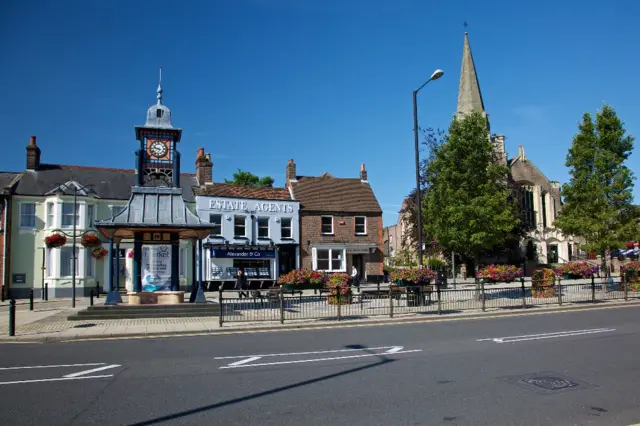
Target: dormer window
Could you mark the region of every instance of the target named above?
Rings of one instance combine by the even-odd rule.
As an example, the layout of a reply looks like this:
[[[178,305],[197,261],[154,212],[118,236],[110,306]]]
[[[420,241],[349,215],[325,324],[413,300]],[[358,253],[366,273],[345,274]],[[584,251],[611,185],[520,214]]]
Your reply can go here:
[[[156,117],[158,118],[162,118],[163,114],[163,110],[159,108],[156,111]]]

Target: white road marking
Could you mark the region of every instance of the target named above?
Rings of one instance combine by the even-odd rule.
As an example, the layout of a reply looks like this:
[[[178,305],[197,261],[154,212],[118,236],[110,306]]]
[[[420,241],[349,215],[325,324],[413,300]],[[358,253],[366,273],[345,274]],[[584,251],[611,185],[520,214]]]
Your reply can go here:
[[[0,371],[7,370],[32,369],[51,368],[79,367],[88,366],[94,366],[105,365],[105,363],[89,363],[87,364],[74,364],[52,365],[26,366],[12,367],[0,367]]]
[[[253,356],[243,360],[237,361],[233,363],[229,364],[229,367],[233,367],[248,363],[262,358],[262,357],[257,356]]]
[[[341,352],[346,352],[361,351],[370,350],[393,349],[399,346],[386,346],[384,347],[363,348],[353,349],[343,349],[337,350],[317,351],[304,352],[290,353],[263,354],[251,355],[231,356],[219,357],[213,358],[217,360],[228,359],[234,359],[252,357],[261,357],[288,356],[320,354]]]
[[[72,380],[93,379],[113,377],[113,375],[100,375],[98,376],[92,376],[70,377],[54,378],[44,379],[28,380],[18,381],[0,382],[0,385],[23,384],[28,383],[46,382],[63,381]]]
[[[386,351],[385,354],[389,354],[400,353],[398,352],[405,348],[401,346],[396,346],[398,347],[394,347]]]
[[[582,335],[599,333],[615,331],[617,329],[609,328],[600,328],[598,329],[579,330],[537,334],[514,336],[501,337],[493,338],[477,339],[478,342],[485,341],[491,341],[497,343],[509,343],[525,341],[546,339]]]
[[[274,362],[264,363],[248,364],[244,363],[239,365],[235,363],[224,366],[218,368],[222,369],[227,369],[249,367],[268,366],[289,364],[293,364],[315,362],[335,360],[348,359],[369,357],[376,356],[384,355],[387,353],[376,353],[372,354],[368,353],[367,354],[355,355],[336,357],[318,358],[314,359],[296,360]],[[419,352],[423,350],[420,349],[416,350],[410,350],[393,352],[392,354],[401,354]],[[333,352],[338,352],[336,351],[330,351]]]
[[[70,374],[63,376],[65,378],[73,378],[91,373],[97,372],[118,367],[120,367],[120,365],[112,364],[114,365],[109,365],[92,369],[79,372]]]

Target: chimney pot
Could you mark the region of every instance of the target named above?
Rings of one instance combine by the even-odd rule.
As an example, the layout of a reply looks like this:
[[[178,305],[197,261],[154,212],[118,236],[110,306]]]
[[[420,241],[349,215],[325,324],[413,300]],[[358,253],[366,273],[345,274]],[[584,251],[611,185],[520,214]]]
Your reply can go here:
[[[287,186],[290,182],[294,182],[298,180],[297,179],[296,165],[293,159],[290,159],[286,167],[285,182],[285,186]]]
[[[368,180],[368,176],[367,172],[365,168],[365,164],[363,162],[361,165],[360,174],[360,178],[362,182],[367,182]]]
[[[36,142],[36,136],[31,136],[30,139],[30,144],[31,146],[35,146],[37,145]]]
[[[29,145],[26,148],[27,153],[26,164],[26,170],[37,170],[40,165],[40,160],[41,152],[40,148],[36,145],[36,136],[31,136]]]

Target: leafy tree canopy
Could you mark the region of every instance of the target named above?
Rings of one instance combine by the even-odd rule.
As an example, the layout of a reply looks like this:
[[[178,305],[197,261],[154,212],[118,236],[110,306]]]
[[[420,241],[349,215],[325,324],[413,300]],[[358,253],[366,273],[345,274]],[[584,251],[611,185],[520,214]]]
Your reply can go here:
[[[233,174],[233,180],[229,180],[225,179],[225,183],[233,184],[242,186],[255,187],[272,187],[274,182],[274,178],[267,176],[261,178],[249,172],[238,169],[238,171]]]
[[[495,158],[485,119],[480,113],[474,113],[462,118],[454,118],[450,126],[446,142],[436,148],[425,175],[426,184],[425,215],[427,232],[435,237],[440,246],[449,252],[454,251],[470,259],[477,259],[483,251],[504,244],[520,223],[516,204],[510,196],[510,191],[507,185],[509,174],[508,167]]]
[[[595,123],[590,113],[584,114],[566,158],[566,165],[570,170],[571,181],[561,187],[564,205],[555,222],[555,226],[562,230],[564,234],[582,237],[587,241],[584,248],[589,251],[594,251],[602,255],[604,264],[607,249],[618,248],[625,242],[638,236],[638,208],[634,206],[632,192],[634,175],[625,164],[633,149],[634,136],[627,135],[623,124],[612,107],[604,105],[601,111],[597,111]]]

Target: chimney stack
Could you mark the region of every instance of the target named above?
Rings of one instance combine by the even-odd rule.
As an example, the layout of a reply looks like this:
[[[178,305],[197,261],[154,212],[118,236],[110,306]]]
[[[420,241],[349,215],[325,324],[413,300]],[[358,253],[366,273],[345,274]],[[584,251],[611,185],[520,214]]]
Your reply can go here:
[[[290,159],[286,167],[286,172],[285,187],[286,185],[287,187],[290,182],[297,182],[296,165],[293,159]]]
[[[197,152],[196,164],[196,177],[199,185],[202,186],[209,184],[213,184],[212,174],[213,170],[213,164],[210,159],[210,154],[204,154],[204,148],[200,148]]]
[[[27,153],[26,170],[37,170],[40,165],[40,160],[41,152],[40,148],[36,145],[36,136],[31,136],[30,140],[30,144],[26,147]]]
[[[365,164],[363,162],[361,165],[360,176],[361,182],[365,183],[368,182],[368,177],[367,172],[365,168]]]

